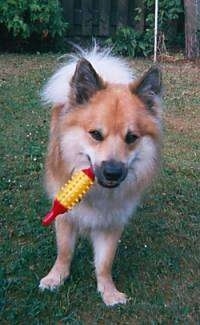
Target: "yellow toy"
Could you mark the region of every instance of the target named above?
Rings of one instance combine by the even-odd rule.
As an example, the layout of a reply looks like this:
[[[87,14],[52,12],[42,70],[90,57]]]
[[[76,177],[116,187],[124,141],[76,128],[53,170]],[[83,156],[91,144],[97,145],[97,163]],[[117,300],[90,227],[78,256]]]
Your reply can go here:
[[[75,173],[72,177],[61,189],[56,196],[51,210],[45,217],[42,222],[43,226],[48,226],[56,217],[57,215],[62,214],[69,211],[70,210],[79,202],[88,191],[94,182],[94,180],[95,176],[93,171],[92,168],[87,168]]]

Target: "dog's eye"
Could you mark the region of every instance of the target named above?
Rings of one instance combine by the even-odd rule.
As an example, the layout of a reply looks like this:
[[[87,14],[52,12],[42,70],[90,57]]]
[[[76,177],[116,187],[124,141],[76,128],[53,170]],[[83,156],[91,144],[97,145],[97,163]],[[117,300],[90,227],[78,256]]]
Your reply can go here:
[[[133,144],[138,138],[138,136],[133,133],[129,131],[126,135],[125,140],[126,143],[129,144]]]
[[[102,134],[101,131],[97,130],[91,130],[93,131],[89,131],[89,133],[92,137],[94,139],[97,141],[103,141],[103,139],[104,139]]]

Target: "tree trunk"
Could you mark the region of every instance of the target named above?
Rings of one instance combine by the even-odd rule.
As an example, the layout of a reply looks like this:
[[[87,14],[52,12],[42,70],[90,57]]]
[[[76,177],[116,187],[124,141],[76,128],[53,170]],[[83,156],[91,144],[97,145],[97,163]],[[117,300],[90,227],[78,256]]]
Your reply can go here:
[[[200,55],[200,0],[184,0],[185,18],[185,49],[186,57],[189,59],[194,59],[199,57]]]

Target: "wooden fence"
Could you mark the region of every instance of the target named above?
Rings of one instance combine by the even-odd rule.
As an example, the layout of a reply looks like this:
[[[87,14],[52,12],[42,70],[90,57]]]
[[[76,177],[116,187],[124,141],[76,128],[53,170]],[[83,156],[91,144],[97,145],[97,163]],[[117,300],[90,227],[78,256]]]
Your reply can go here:
[[[64,12],[64,16],[66,20],[70,26],[68,33],[69,36],[92,36],[103,37],[108,36],[114,33],[117,28],[122,26],[133,25],[133,19],[134,9],[140,5],[140,0],[61,0]]]

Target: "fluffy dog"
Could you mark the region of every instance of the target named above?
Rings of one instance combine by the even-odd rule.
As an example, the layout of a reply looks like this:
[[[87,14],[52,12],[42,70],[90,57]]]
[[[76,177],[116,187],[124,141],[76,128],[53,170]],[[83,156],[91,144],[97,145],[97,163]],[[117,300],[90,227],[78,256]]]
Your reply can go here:
[[[150,184],[159,164],[161,136],[161,72],[157,67],[153,67],[140,78],[134,78],[130,67],[122,59],[112,56],[108,50],[100,51],[96,48],[87,52],[82,51],[79,55],[71,57],[68,63],[57,71],[48,82],[43,93],[45,101],[53,105],[48,152],[46,163],[46,186],[49,194],[52,199],[62,185],[68,180],[75,169],[81,169],[84,163],[93,168],[96,178],[94,185],[83,200],[71,212],[58,216],[55,222],[58,255],[55,264],[47,275],[40,282],[40,289],[53,289],[59,287],[69,275],[72,256],[77,236],[81,234],[88,234],[93,244],[97,286],[106,305],[114,305],[120,303],[126,303],[127,299],[125,294],[118,291],[112,279],[111,270],[116,248],[124,227],[133,213],[145,188]]]

